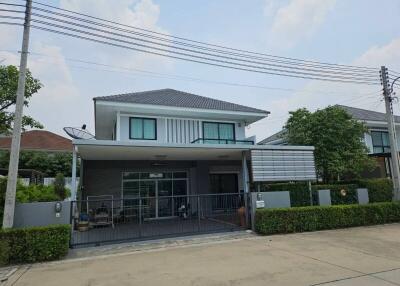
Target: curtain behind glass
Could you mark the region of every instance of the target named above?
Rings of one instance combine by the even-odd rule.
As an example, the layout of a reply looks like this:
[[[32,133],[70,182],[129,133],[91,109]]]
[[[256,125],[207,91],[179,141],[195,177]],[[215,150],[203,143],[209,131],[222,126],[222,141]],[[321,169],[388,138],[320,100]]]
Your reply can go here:
[[[138,118],[131,118],[131,137],[134,138],[142,138],[143,123],[142,119]]]
[[[233,127],[235,127],[231,124],[219,124],[219,139],[225,139],[234,140],[234,131]]]
[[[206,139],[219,139],[218,136],[218,124],[216,123],[210,123],[204,122],[206,123],[203,123],[204,130],[202,131],[204,132],[203,137]]]
[[[155,139],[155,123],[156,121],[152,119],[143,119],[143,123],[144,133],[143,132],[144,139]]]

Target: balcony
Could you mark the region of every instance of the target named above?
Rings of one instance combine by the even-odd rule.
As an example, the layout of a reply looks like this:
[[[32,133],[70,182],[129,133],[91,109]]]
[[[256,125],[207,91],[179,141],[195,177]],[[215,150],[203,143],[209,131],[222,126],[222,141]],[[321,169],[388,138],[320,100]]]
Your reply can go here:
[[[254,145],[254,141],[248,140],[241,140],[223,139],[211,139],[199,138],[191,142],[193,144],[229,144],[250,145]]]

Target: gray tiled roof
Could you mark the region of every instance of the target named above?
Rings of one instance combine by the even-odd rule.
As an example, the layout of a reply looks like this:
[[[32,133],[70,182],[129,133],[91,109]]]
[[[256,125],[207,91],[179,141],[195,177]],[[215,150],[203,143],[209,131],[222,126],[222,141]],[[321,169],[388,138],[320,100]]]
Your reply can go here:
[[[378,112],[374,111],[357,108],[341,105],[336,105],[339,107],[343,109],[347,112],[355,119],[365,121],[386,121],[386,117],[385,113]],[[395,116],[395,120],[396,122],[400,122],[400,116]]]
[[[264,139],[257,143],[261,145],[265,144],[281,139],[283,143],[285,141],[282,137],[282,136],[284,132],[284,130],[282,130],[278,132],[273,134],[270,136]]]
[[[133,103],[140,104],[159,105],[163,106],[182,107],[190,108],[207,109],[229,111],[257,113],[270,113],[267,111],[263,110],[223,101],[184,92],[172,89],[163,89],[159,90],[156,90],[122,94],[93,98],[97,100],[115,102]]]

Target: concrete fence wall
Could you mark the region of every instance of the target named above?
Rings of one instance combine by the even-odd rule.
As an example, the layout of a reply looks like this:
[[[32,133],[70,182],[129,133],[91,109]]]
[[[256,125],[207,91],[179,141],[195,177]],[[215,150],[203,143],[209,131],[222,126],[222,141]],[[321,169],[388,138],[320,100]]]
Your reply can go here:
[[[28,203],[16,204],[14,220],[14,227],[20,228],[22,227],[41,226],[45,226],[55,224],[70,224],[70,208],[71,202],[65,201],[61,202],[62,208],[59,217],[56,216],[55,207],[56,202],[44,202]]]
[[[261,193],[254,192],[250,193],[251,195],[251,216],[252,228],[254,231],[255,227],[254,223],[255,221],[255,212],[257,208],[257,195],[260,194],[261,200],[262,201],[264,201],[264,208],[284,208],[291,207],[290,194],[288,191],[279,191],[275,192],[259,192]]]

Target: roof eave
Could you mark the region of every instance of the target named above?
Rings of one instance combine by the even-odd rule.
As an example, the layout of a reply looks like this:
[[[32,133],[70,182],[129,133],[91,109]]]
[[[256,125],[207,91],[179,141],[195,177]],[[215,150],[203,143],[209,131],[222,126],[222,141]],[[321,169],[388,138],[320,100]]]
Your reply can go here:
[[[225,114],[235,114],[264,117],[268,116],[271,113],[268,111],[260,110],[259,112],[253,111],[242,111],[228,110],[212,109],[198,108],[182,107],[162,105],[150,104],[143,104],[123,102],[118,101],[104,100],[100,98],[94,98],[95,107],[97,104],[105,106],[116,106],[114,107],[122,106],[126,107],[129,106],[134,108],[138,108],[142,107],[146,108],[151,107],[156,109],[169,110],[191,110],[199,112],[209,112]]]

